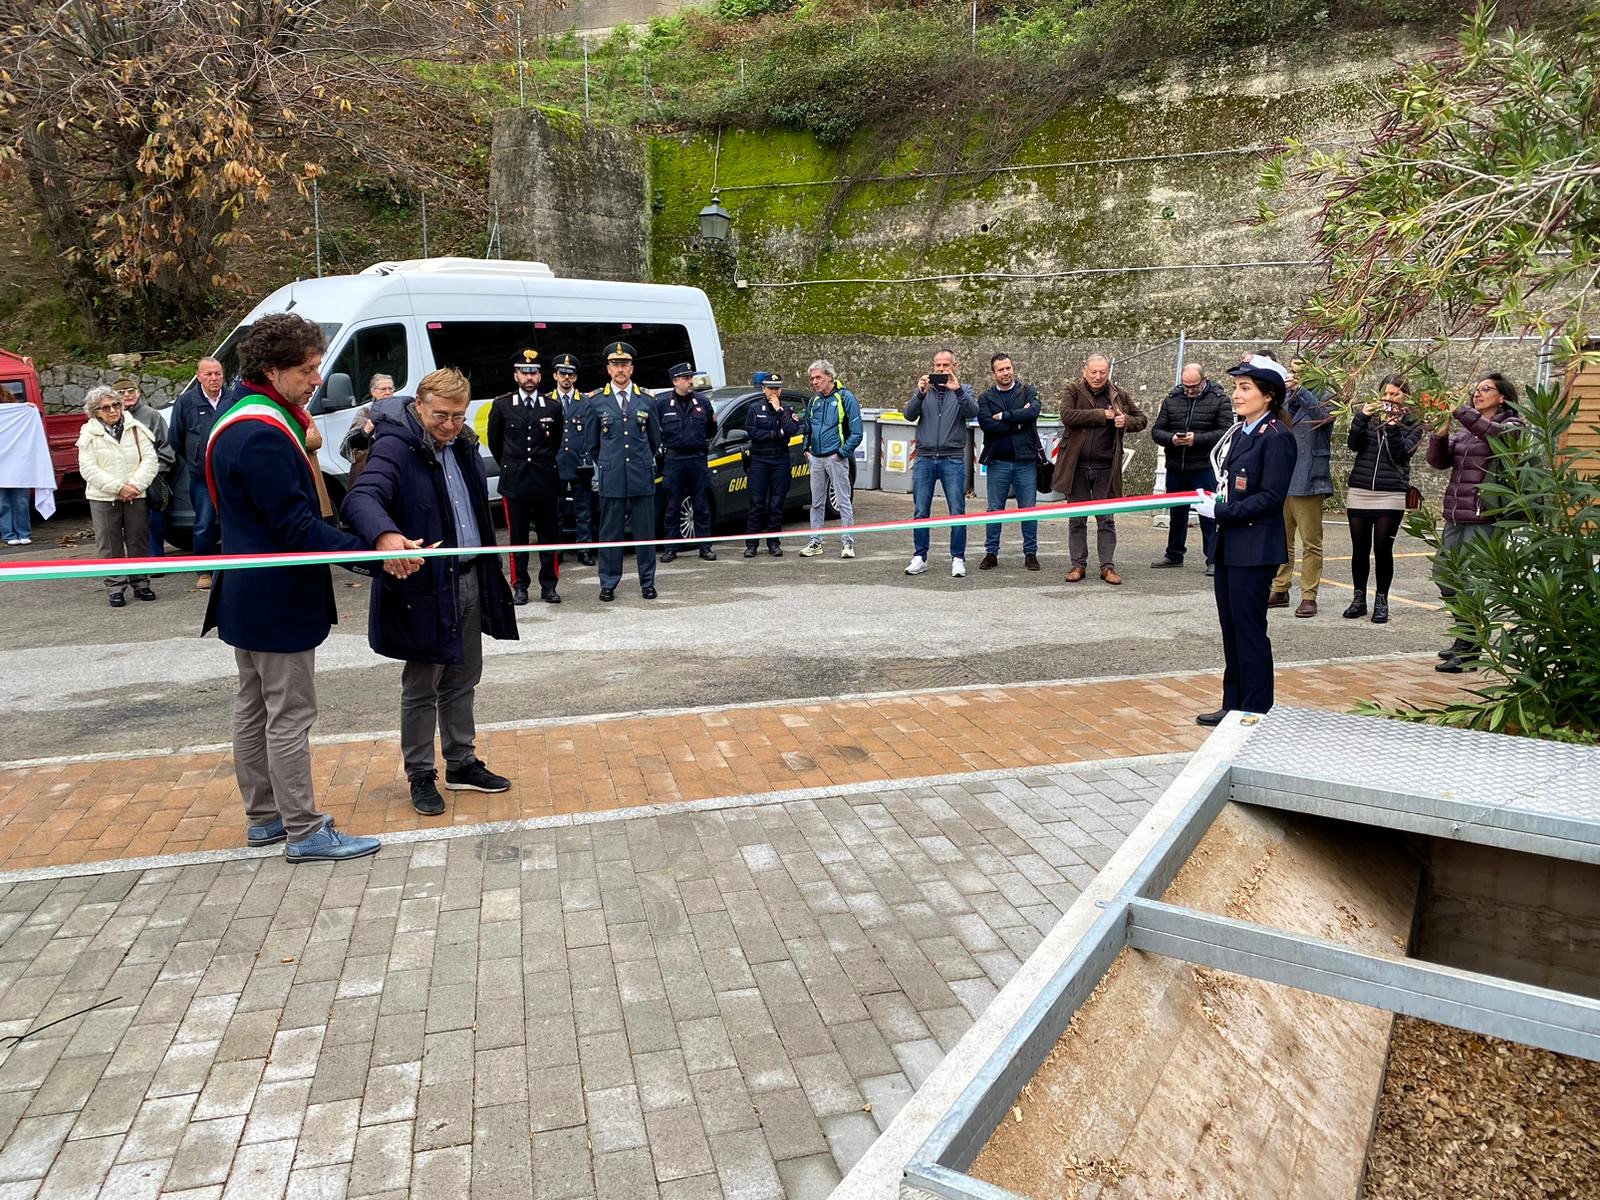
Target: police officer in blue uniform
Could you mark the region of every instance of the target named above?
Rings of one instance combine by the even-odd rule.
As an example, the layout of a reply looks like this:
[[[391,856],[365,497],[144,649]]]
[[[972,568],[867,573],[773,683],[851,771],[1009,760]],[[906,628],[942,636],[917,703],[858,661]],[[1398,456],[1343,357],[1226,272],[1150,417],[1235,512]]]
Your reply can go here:
[[[556,456],[563,441],[563,412],[560,404],[539,393],[541,373],[537,349],[525,349],[513,362],[515,389],[492,400],[487,425],[487,443],[500,469],[498,485],[506,517],[508,538],[512,544],[527,544],[531,524],[540,543],[553,544],[560,541],[559,509],[561,489]],[[556,552],[540,552],[539,584],[543,602],[561,603],[556,588],[559,573]],[[511,554],[513,603],[520,606],[529,601],[529,554],[525,552]]]
[[[578,359],[570,353],[561,353],[551,361],[556,387],[547,397],[560,405],[563,415],[563,434],[557,460],[566,505],[570,508],[574,540],[579,543],[594,543],[599,522],[599,505],[594,486],[594,465],[588,454],[585,439],[586,396],[577,389]],[[597,562],[593,550],[579,550],[577,558],[580,565],[593,566]]]
[[[748,491],[747,534],[776,533],[782,531],[784,507],[791,479],[790,441],[801,433],[799,419],[781,400],[783,381],[777,373],[764,372],[758,375],[763,398],[749,407],[745,425],[750,438],[750,455],[746,470]],[[757,557],[760,538],[747,537],[744,558]],[[778,537],[768,537],[768,553],[773,557],[782,557],[783,551]]]
[[[1273,659],[1268,633],[1267,606],[1273,575],[1287,557],[1283,509],[1297,458],[1297,448],[1283,408],[1289,372],[1269,356],[1255,354],[1227,372],[1234,378],[1233,408],[1240,423],[1233,426],[1211,452],[1219,483],[1216,495],[1199,506],[1202,515],[1216,520],[1214,590],[1225,656],[1221,709],[1195,718],[1200,725],[1216,726],[1233,710],[1262,714],[1272,707],[1274,696]]]
[[[587,397],[585,444],[595,466],[601,512],[600,541],[611,542],[624,540],[625,523],[631,523],[631,538],[637,542],[636,561],[643,599],[654,600],[658,594],[654,584],[656,553],[651,540],[655,532],[655,460],[661,446],[661,428],[654,398],[632,383],[635,353],[631,344],[617,340],[607,345],[603,352],[611,382]],[[622,575],[623,551],[612,547],[599,552],[600,601],[611,602]]]
[[[710,534],[710,513],[709,494],[711,482],[707,459],[709,446],[717,431],[717,423],[710,400],[693,388],[694,366],[688,362],[679,362],[668,370],[674,391],[658,403],[665,458],[664,474],[667,533],[678,531],[683,501],[686,497],[691,501],[695,538],[706,539]],[[677,556],[679,544],[668,541],[660,560],[671,563]],[[717,556],[709,541],[701,541],[699,557],[714,562]]]

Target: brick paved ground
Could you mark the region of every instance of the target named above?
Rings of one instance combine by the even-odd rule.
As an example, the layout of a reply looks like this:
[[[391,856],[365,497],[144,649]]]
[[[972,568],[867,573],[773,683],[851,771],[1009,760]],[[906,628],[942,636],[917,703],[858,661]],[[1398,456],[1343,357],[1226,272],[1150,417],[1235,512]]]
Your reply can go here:
[[[608,820],[589,825],[395,845],[360,863],[289,867],[278,857],[0,885],[0,1035],[20,1034],[104,1000],[107,1007],[61,1022],[0,1053],[0,1198],[288,1197],[397,1196],[692,1198],[822,1197],[875,1137],[1159,794],[1178,766],[1136,761],[830,798]],[[1138,713],[1106,713],[1103,728],[1125,721],[1132,741],[1145,734]],[[960,723],[972,702],[920,710]],[[223,796],[224,782],[193,784]]]
[[[1191,718],[1218,703],[1219,679],[1208,672],[1037,687],[993,687],[813,704],[754,705],[690,714],[573,720],[491,731],[480,738],[480,755],[515,781],[513,791],[496,797],[457,792],[443,821],[467,824],[733,795],[1192,750],[1205,736]],[[227,751],[206,751],[0,770],[0,870],[236,847],[243,839],[241,812]],[[370,739],[318,746],[315,767],[320,801],[346,830],[395,833],[428,824],[412,810],[395,740]],[[1344,711],[1359,698],[1436,700],[1474,683],[1473,677],[1439,676],[1432,657],[1283,668],[1277,677],[1280,701]]]

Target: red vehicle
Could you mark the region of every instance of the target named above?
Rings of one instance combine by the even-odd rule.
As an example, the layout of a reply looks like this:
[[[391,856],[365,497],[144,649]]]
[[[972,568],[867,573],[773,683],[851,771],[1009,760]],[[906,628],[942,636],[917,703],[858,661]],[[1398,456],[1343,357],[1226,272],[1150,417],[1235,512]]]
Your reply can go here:
[[[17,398],[33,405],[40,413],[43,420],[55,475],[58,497],[82,494],[84,484],[78,470],[77,440],[86,420],[81,413],[49,414],[45,411],[40,383],[31,358],[0,349],[0,386]]]

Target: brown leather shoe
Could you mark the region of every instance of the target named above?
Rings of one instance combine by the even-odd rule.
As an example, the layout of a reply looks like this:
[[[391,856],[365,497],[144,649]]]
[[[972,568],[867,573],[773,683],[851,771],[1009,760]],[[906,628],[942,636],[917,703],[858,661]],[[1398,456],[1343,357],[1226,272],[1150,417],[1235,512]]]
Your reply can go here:
[[[1030,571],[1038,571],[1042,568],[1036,555],[1029,554],[1024,556],[1024,564],[1026,569]]]
[[[1073,566],[1065,576],[1064,581],[1068,583],[1073,583],[1083,581],[1086,576],[1086,569],[1081,566]]]
[[[1100,570],[1100,578],[1105,582],[1112,585],[1120,585],[1123,581],[1112,565],[1103,565]]]
[[[979,564],[979,569],[985,571],[993,569],[997,566],[997,555],[986,553],[983,557]]]
[[[1316,616],[1318,610],[1316,601],[1312,599],[1303,599],[1295,610],[1294,616],[1298,618],[1308,618]]]
[[[1267,605],[1268,609],[1275,608],[1281,608],[1288,607],[1290,602],[1290,595],[1288,591],[1278,592],[1274,591],[1269,594]]]

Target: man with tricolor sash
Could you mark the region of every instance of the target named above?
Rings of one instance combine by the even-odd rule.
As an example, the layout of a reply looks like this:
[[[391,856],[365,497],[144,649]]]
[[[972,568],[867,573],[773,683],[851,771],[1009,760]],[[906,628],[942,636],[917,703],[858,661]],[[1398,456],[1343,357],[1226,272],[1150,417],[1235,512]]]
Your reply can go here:
[[[329,565],[284,564],[215,572],[202,633],[217,629],[221,640],[234,648],[240,683],[234,711],[234,765],[247,817],[247,842],[253,847],[285,842],[285,858],[292,862],[349,859],[377,852],[378,839],[346,835],[315,807],[309,736],[318,711],[314,682],[315,652],[338,618]],[[304,406],[318,386],[325,339],[319,326],[294,314],[279,312],[259,319],[238,345],[242,379],[237,398],[215,422],[206,445],[204,478],[220,518],[224,556],[366,551],[370,546],[322,519],[315,464],[306,442],[313,423]],[[401,577],[416,571],[417,559],[390,559],[383,569]],[[405,550],[418,544],[398,535],[378,540],[378,550]]]

